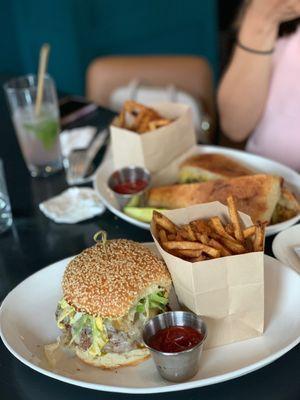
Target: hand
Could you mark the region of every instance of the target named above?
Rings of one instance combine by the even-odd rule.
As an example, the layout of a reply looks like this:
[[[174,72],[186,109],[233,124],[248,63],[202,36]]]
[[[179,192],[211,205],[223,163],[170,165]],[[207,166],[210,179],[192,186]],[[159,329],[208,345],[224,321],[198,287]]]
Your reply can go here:
[[[280,23],[289,21],[300,17],[300,0],[252,0],[247,11],[256,15],[261,19],[263,19],[267,22],[273,24],[279,25]]]

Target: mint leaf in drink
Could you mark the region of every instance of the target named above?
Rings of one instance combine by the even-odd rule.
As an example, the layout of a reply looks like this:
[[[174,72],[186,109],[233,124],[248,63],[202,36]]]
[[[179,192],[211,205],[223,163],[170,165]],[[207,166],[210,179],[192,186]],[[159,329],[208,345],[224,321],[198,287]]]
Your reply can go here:
[[[36,137],[42,142],[45,149],[49,150],[54,146],[59,130],[59,124],[57,120],[55,119],[50,119],[46,120],[34,123],[25,123],[24,126],[25,129],[35,134]]]

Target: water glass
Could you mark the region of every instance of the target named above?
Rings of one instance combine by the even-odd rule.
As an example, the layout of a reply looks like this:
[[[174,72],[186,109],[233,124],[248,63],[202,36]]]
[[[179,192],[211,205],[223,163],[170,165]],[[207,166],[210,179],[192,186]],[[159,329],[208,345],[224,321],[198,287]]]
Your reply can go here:
[[[47,74],[44,78],[43,93],[40,111],[36,111],[37,84],[37,76],[33,75],[27,75],[21,77],[15,78],[7,82],[4,86],[11,112],[13,122],[21,149],[24,158],[30,173],[34,177],[45,177],[54,173],[62,168],[62,158],[59,137],[60,130],[59,115],[59,110],[55,85],[51,77]]]
[[[11,208],[8,194],[5,180],[3,164],[2,160],[0,158],[0,233],[1,233],[7,230],[12,224],[12,219]]]

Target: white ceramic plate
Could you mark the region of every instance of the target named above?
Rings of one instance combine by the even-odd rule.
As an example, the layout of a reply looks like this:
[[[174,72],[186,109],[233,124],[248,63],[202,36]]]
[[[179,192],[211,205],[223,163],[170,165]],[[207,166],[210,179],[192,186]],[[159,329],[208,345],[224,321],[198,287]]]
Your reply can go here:
[[[300,195],[300,175],[290,168],[279,163],[247,152],[216,146],[197,146],[196,152],[200,154],[205,153],[217,153],[226,155],[242,163],[250,168],[259,172],[282,176],[287,184],[296,194]],[[120,207],[113,193],[108,187],[107,182],[114,169],[112,157],[110,151],[106,155],[95,176],[94,183],[94,187],[103,202],[110,211],[122,219],[132,224],[144,229],[149,229],[149,224],[140,221],[125,214]],[[300,214],[295,217],[281,223],[275,224],[267,227],[266,232],[267,236],[277,233],[293,225],[300,220]]]
[[[293,248],[300,245],[300,224],[294,226],[283,231],[276,236],[272,244],[273,254],[274,252],[275,257],[283,263],[289,265],[293,268],[300,274],[300,258],[296,254]]]
[[[53,370],[46,361],[43,351],[43,344],[54,342],[59,334],[54,317],[57,302],[61,296],[61,278],[69,259],[62,260],[32,275],[10,292],[2,304],[0,311],[0,332],[2,340],[11,353],[29,367],[41,373],[53,378],[76,385],[97,390],[130,393],[153,393],[183,390],[217,383],[238,377],[260,368],[276,360],[295,346],[300,342],[300,313],[295,310],[300,310],[300,277],[296,272],[270,257],[265,256],[265,332],[263,336],[253,339],[209,350],[203,351],[202,365],[197,375],[191,380],[185,383],[173,384],[162,379],[158,374],[151,359],[137,366],[126,367],[113,371],[105,371],[83,364],[79,359],[64,357]]]

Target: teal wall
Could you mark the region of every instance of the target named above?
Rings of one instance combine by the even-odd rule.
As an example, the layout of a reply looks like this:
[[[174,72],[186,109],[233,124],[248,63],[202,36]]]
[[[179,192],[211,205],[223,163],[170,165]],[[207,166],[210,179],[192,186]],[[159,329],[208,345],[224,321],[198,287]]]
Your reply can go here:
[[[87,65],[93,58],[106,55],[145,54],[186,54],[203,55],[210,61],[216,74],[218,69],[217,28],[217,19],[216,0],[25,0],[0,0],[0,74],[17,74],[35,72],[41,43],[48,42],[52,45],[49,66],[49,71],[56,81],[60,90],[69,93],[84,93],[84,76]]]

